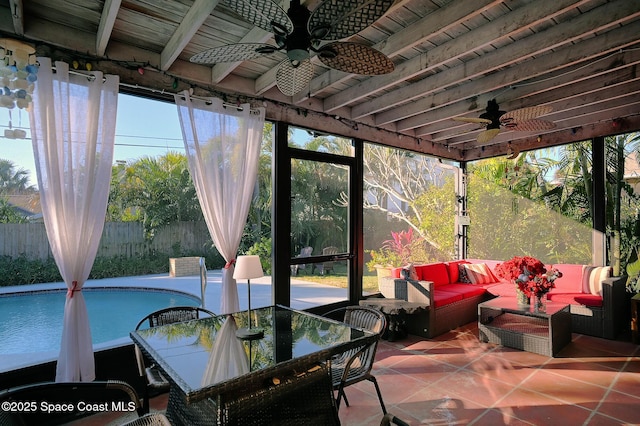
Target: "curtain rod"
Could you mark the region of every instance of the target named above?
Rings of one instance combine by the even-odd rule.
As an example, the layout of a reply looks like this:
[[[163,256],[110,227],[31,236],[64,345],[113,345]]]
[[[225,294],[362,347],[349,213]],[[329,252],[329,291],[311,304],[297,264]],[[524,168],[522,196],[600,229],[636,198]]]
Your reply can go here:
[[[141,86],[137,84],[133,85],[125,83],[120,83],[120,87],[121,86],[133,89],[140,89],[152,92],[153,93],[158,93],[162,95],[179,95],[179,93],[170,92],[163,89],[157,89],[145,86]],[[243,109],[240,105],[236,104],[231,104],[226,102],[222,102],[223,107],[230,107],[235,108],[239,111],[242,111]],[[210,98],[199,96],[191,94],[190,97],[194,99],[200,100],[205,102],[210,101]],[[258,110],[250,107],[250,113],[259,113]]]
[[[119,86],[126,87],[132,89],[139,89],[148,91],[154,93],[158,93],[162,95],[177,95],[178,93],[167,91],[163,89],[159,90],[151,87],[141,86],[137,84],[133,85],[119,82]],[[69,73],[75,75],[86,77],[90,79],[95,79],[96,77],[89,71],[81,71],[77,70],[69,69]],[[235,108],[239,111],[243,111],[242,107],[236,104],[231,104],[223,101],[223,107],[230,107]],[[197,99],[203,101],[209,101],[209,98],[198,96],[191,95],[190,98]],[[250,113],[259,113],[257,109],[250,108]],[[52,68],[55,70],[55,67]]]

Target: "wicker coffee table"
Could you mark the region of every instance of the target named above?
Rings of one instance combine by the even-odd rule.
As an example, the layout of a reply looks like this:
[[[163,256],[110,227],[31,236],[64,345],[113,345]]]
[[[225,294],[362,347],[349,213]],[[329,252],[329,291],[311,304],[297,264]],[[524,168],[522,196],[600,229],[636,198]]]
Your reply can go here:
[[[498,297],[478,305],[478,324],[480,341],[494,343],[517,349],[553,357],[567,344],[571,341],[571,315],[568,304],[547,302],[544,312],[534,312],[533,306],[522,307],[517,304],[516,298],[504,297]]]

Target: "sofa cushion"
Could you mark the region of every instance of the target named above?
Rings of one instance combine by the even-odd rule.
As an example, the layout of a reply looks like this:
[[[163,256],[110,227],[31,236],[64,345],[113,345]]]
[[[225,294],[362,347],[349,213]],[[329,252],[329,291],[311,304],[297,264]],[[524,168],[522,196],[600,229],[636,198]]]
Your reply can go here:
[[[466,260],[462,259],[464,260],[451,261],[446,263],[448,271],[449,278],[449,282],[451,283],[455,283],[460,282],[459,271],[459,265],[470,263]]]
[[[570,304],[578,304],[587,306],[592,307],[603,307],[603,301],[602,297],[590,294],[578,293],[556,293],[552,291],[547,294],[547,299],[551,301],[556,302]]]
[[[497,280],[489,268],[485,263],[476,263],[474,264],[464,264],[462,265],[466,272],[470,282],[473,284],[487,284],[497,282]]]
[[[484,294],[487,290],[481,286],[462,284],[457,283],[455,284],[450,284],[446,286],[440,287],[441,290],[454,293],[461,294],[463,298],[467,298],[475,296]]]
[[[419,280],[426,281],[430,281],[434,282],[434,286],[436,287],[449,284],[449,278],[447,265],[443,262],[438,262],[440,263],[436,263],[421,265],[417,265],[416,268]]]
[[[433,297],[435,308],[447,305],[451,303],[463,300],[463,295],[461,294],[446,291],[439,289],[433,291]]]
[[[484,288],[491,294],[495,296],[506,297],[516,297],[515,283],[501,282],[497,283],[487,284],[481,286]]]
[[[562,277],[557,278],[554,283],[558,293],[579,293],[583,292],[583,285],[582,281],[584,264],[558,264],[553,266],[556,268],[562,273]],[[550,265],[545,265],[547,269],[553,267]]]

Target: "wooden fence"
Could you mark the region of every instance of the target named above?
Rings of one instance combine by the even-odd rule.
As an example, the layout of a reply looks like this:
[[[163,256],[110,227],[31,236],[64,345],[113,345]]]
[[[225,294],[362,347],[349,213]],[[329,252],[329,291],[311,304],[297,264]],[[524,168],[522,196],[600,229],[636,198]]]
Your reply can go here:
[[[211,248],[211,241],[206,224],[202,222],[178,222],[159,229],[152,240],[145,240],[142,223],[136,222],[110,222],[105,224],[97,255],[99,257],[114,257],[118,256],[131,257],[156,253],[163,253],[175,255],[203,252]],[[28,223],[26,224],[0,224],[0,256],[8,256],[12,258],[23,256],[32,260],[38,259],[45,260],[53,257],[51,251],[45,229],[44,223]]]

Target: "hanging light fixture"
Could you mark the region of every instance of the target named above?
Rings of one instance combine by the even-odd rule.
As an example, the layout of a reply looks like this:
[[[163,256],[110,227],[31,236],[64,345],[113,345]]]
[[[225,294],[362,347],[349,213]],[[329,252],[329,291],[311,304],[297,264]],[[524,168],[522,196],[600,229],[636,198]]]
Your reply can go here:
[[[32,95],[34,88],[34,84],[37,79],[38,66],[36,62],[35,49],[29,44],[11,39],[4,38],[0,38],[0,106],[10,109],[17,107],[21,109],[27,109],[32,100]]]

